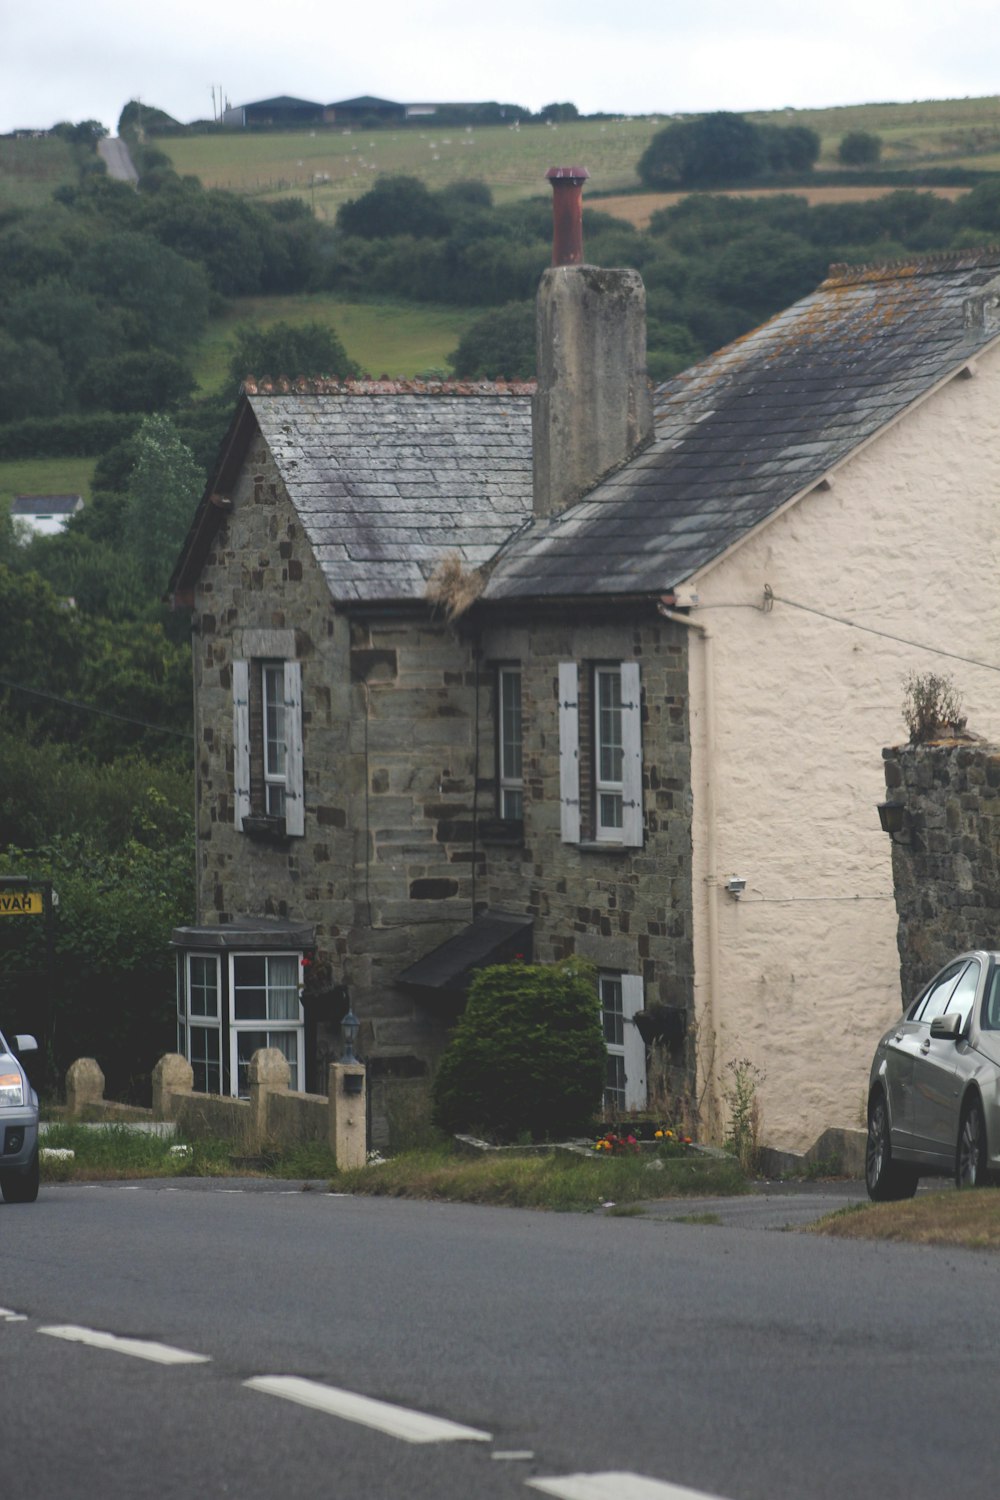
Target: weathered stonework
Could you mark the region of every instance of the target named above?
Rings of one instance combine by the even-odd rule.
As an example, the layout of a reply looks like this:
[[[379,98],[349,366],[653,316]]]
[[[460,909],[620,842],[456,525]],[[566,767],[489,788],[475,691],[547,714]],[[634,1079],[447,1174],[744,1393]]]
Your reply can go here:
[[[883,750],[887,802],[903,809],[902,829],[892,836],[892,864],[897,914],[903,1004],[955,953],[968,949],[994,949],[1000,942],[1000,747],[981,741],[944,741],[923,745],[894,747]]]
[[[421,603],[394,610],[337,607],[264,442],[252,443],[196,590],[194,650],[198,765],[198,922],[209,925],[249,917],[286,917],[315,927],[318,964],[327,964],[335,984],[346,984],[363,1027],[357,1050],[368,1062],[374,1145],[386,1143],[393,1088],[411,1091],[429,1078],[447,1036],[447,1024],[396,984],[397,975],[490,907],[534,918],[534,957],[547,962],[575,953],[608,970],[642,975],[648,1003],[664,1002],[688,1012],[692,1003],[690,760],[686,714],[687,634],[654,613],[576,612],[507,624],[452,626]],[[638,661],[641,671],[645,841],[643,849],[563,844],[559,819],[558,664],[591,662]],[[275,639],[301,667],[305,835],[264,839],[234,826],[233,661],[259,655]],[[496,836],[494,663],[521,662],[525,777],[524,837]],[[339,1050],[332,1016],[317,1024],[304,1087],[315,1088]],[[692,1065],[682,1046],[673,1060],[684,1075]]]

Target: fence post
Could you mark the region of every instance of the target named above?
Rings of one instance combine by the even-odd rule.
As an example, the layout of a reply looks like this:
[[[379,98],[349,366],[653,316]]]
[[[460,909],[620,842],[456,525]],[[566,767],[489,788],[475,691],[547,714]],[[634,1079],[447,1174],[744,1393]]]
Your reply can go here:
[[[331,1063],[329,1070],[328,1092],[329,1098],[329,1147],[335,1158],[338,1169],[347,1170],[363,1167],[367,1159],[367,1122],[366,1069],[362,1063]]]
[[[79,1058],[72,1063],[67,1071],[65,1080],[67,1113],[71,1116],[77,1116],[83,1113],[87,1106],[104,1104],[105,1076],[96,1060],[91,1058]]]
[[[176,1111],[175,1097],[193,1092],[193,1070],[189,1062],[182,1055],[174,1053],[162,1056],[154,1067],[152,1075],[152,1110],[156,1119],[169,1120],[174,1118]]]
[[[270,1094],[281,1092],[287,1093],[291,1076],[288,1062],[280,1050],[275,1048],[264,1048],[257,1051],[252,1055],[248,1068],[248,1077],[250,1108],[250,1126],[252,1145],[257,1149],[268,1137],[268,1099]]]

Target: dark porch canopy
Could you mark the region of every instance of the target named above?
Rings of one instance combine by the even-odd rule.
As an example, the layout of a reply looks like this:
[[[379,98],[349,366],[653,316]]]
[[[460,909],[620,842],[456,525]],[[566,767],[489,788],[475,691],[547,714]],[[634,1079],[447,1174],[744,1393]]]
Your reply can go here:
[[[278,918],[242,918],[232,922],[205,926],[186,926],[173,929],[170,946],[186,950],[227,950],[253,951],[312,950],[315,945],[315,930],[312,925]]]
[[[436,1000],[447,1008],[459,1010],[464,1006],[470,980],[475,970],[520,959],[531,963],[533,955],[533,921],[525,916],[493,911],[479,916],[456,936],[442,943],[396,977],[399,984],[423,992],[421,998],[431,1005]]]

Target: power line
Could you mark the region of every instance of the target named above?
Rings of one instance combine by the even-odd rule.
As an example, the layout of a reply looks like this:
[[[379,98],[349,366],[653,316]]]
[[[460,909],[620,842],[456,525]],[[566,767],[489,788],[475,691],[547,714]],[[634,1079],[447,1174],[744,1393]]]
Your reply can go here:
[[[47,700],[72,709],[113,719],[125,723],[186,739],[193,740],[193,731],[189,732],[142,720],[59,696],[42,690],[33,689],[0,677],[0,686]]]
[[[1000,665],[992,663],[907,638],[854,621],[774,594],[769,588],[765,590],[767,598],[862,632],[871,634],[916,649],[995,672],[1000,672]]]

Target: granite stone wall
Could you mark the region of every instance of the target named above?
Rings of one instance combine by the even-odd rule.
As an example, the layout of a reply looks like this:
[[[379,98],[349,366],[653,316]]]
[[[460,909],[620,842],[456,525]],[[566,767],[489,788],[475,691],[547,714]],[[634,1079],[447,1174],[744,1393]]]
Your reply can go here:
[[[198,921],[208,925],[249,917],[284,917],[316,928],[316,967],[347,988],[362,1025],[358,1051],[368,1063],[373,1145],[387,1144],[394,1109],[402,1122],[419,1123],[423,1094],[448,1035],[448,1018],[397,985],[395,976],[490,907],[534,918],[534,957],[547,962],[575,953],[605,969],[644,976],[647,1006],[663,1002],[688,1014],[692,1005],[691,793],[686,633],[649,610],[624,616],[581,609],[537,621],[452,625],[422,604],[394,610],[336,607],[263,441],[253,444],[198,586],[194,624],[198,802]],[[645,841],[639,849],[563,844],[560,837],[558,664],[577,661],[584,682],[591,662],[638,661],[641,673]],[[234,828],[233,661],[267,655],[267,642],[300,662],[302,679],[305,835],[265,841]],[[495,664],[522,663],[526,816],[515,836],[498,824],[495,796]],[[335,1016],[317,1028],[305,1086],[313,1088],[339,1050]],[[682,1075],[692,1066],[682,1045],[672,1059]]]
[[[887,801],[891,808],[902,808],[902,828],[892,835],[892,862],[897,914],[902,996],[904,1005],[952,955],[966,949],[1000,947],[1000,746],[967,739],[886,748],[883,752]]]

